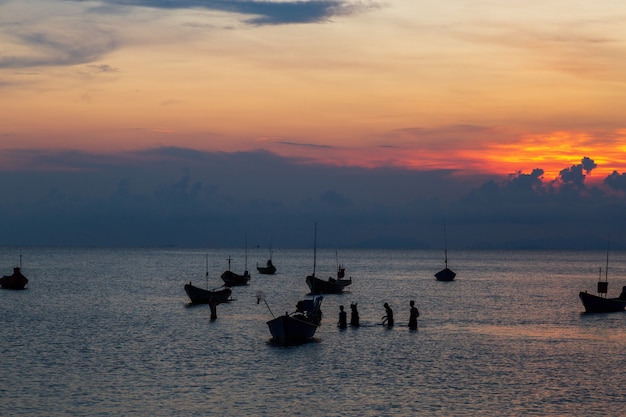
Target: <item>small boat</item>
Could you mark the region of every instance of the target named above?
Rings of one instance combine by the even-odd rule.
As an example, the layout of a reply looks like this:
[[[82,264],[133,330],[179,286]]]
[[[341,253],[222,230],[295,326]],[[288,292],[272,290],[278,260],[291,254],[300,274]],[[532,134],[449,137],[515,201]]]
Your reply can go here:
[[[217,304],[224,303],[231,301],[232,290],[229,288],[208,290],[208,254],[206,257],[206,269],[205,276],[207,283],[206,282],[207,289],[203,289],[193,285],[191,282],[189,284],[185,284],[184,289],[192,304],[208,304],[213,303]]]
[[[217,304],[224,303],[231,301],[230,296],[231,298],[232,291],[230,288],[207,290],[194,286],[190,282],[189,284],[185,284],[184,289],[190,299],[192,304],[209,304],[212,302]]]
[[[447,249],[447,237],[446,228],[444,222],[444,258],[445,268],[435,274],[436,280],[441,281],[452,281],[456,278],[456,273],[448,268]]]
[[[6,275],[0,278],[0,286],[2,289],[21,290],[25,289],[26,284],[28,283],[28,279],[21,273],[21,267],[14,267],[12,275]]]
[[[221,277],[227,287],[248,285],[251,276],[248,270],[247,265],[248,256],[247,247],[247,238],[246,236],[245,253],[245,269],[243,274],[238,274],[230,270],[231,266],[231,258],[229,255],[228,262],[228,270],[222,273]]]
[[[298,343],[305,342],[313,338],[317,329],[321,323],[322,316],[321,305],[323,298],[322,296],[318,296],[311,300],[302,300],[297,303],[295,312],[276,317],[266,323],[274,340],[284,344]]]
[[[338,278],[329,277],[328,280],[325,280],[315,277],[315,273],[306,277],[306,282],[310,290],[311,294],[337,294],[342,293],[347,286],[351,285],[352,281],[352,278],[347,279],[343,279],[339,278],[343,272],[345,275],[345,270],[339,270],[338,273]]]
[[[623,286],[622,292],[618,298],[608,298],[597,295],[590,294],[585,291],[578,293],[582,303],[585,308],[586,313],[604,313],[624,311],[626,307],[626,286]]]
[[[344,288],[352,284],[352,278],[344,279],[345,275],[345,268],[341,265],[338,264],[337,269],[337,278],[330,277],[326,280],[315,277],[316,261],[316,232],[317,224],[315,224],[314,255],[313,274],[306,277],[306,283],[310,290],[311,294],[338,294],[343,292]]]
[[[269,258],[265,267],[259,266],[257,262],[257,271],[261,274],[267,275],[271,275],[275,274],[276,270],[277,270],[275,266],[273,265],[272,261],[271,257],[270,260]]]
[[[272,254],[273,256],[271,243],[270,242],[269,253],[269,258],[266,263],[266,266],[259,266],[257,261],[257,263],[256,267],[258,272],[261,274],[267,275],[271,275],[275,274],[277,270],[272,261]]]
[[[626,307],[626,286],[623,287],[620,296],[616,298],[607,298],[608,288],[608,249],[607,251],[607,258],[605,272],[605,280],[602,282],[602,268],[599,268],[599,280],[597,284],[597,295],[590,294],[585,291],[579,293],[579,297],[585,309],[586,313],[604,313],[624,311]]]
[[[249,271],[248,273],[247,267],[242,275],[231,271],[230,269],[231,261],[232,260],[229,256],[228,261],[229,266],[228,270],[222,273],[221,278],[224,282],[224,285],[228,287],[237,286],[243,286],[248,284],[251,277]]]

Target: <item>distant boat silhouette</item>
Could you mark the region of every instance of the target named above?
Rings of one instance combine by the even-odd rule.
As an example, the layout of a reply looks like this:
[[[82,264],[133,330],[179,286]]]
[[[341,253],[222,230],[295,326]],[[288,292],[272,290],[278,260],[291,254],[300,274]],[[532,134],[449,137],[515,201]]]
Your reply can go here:
[[[277,270],[272,261],[272,247],[270,242],[269,253],[269,259],[268,259],[265,267],[259,266],[257,261],[257,267],[256,265],[257,270],[260,274],[271,275],[275,274]]]
[[[620,296],[616,298],[607,298],[606,295],[608,292],[608,272],[609,250],[607,244],[607,254],[605,272],[605,280],[602,282],[602,268],[599,268],[599,279],[597,285],[597,295],[590,294],[586,292],[579,292],[579,297],[587,313],[604,313],[624,311],[626,307],[626,286],[623,287]]]
[[[2,289],[21,290],[25,289],[26,284],[28,283],[28,279],[21,273],[22,260],[22,256],[20,254],[20,266],[13,268],[13,275],[6,275],[0,278],[0,286]]]
[[[222,273],[221,277],[227,287],[238,286],[243,286],[248,284],[251,277],[247,269],[247,239],[246,237],[245,256],[245,269],[243,275],[238,274],[230,270],[231,266],[231,257],[227,258],[228,264],[228,270]]]
[[[232,292],[230,288],[208,290],[208,254],[206,257],[206,270],[205,275],[207,282],[207,289],[203,289],[195,286],[190,282],[189,284],[185,284],[184,289],[192,304],[207,304],[214,303],[218,304],[222,303],[229,302]]]
[[[447,238],[446,225],[444,221],[444,256],[445,268],[435,274],[436,280],[441,281],[453,281],[456,276],[455,272],[448,268],[447,247]]]
[[[306,277],[306,282],[312,294],[338,294],[343,292],[344,288],[352,284],[352,278],[347,279],[343,279],[345,275],[345,268],[341,265],[338,264],[337,269],[337,279],[331,277],[327,280],[320,279],[315,276],[316,262],[316,237],[317,223],[315,223],[314,254],[313,274]]]

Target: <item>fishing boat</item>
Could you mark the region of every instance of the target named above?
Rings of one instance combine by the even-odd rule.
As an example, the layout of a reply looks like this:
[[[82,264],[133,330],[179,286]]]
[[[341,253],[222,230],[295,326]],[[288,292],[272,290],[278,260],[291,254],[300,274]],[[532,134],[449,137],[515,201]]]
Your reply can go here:
[[[626,286],[623,287],[620,296],[616,298],[607,298],[608,288],[608,261],[609,255],[607,249],[607,257],[605,271],[605,278],[603,282],[602,277],[602,268],[599,268],[599,279],[597,285],[597,295],[590,294],[586,291],[579,293],[579,297],[585,309],[586,313],[604,313],[624,311],[626,307]]]
[[[310,290],[311,294],[338,294],[342,293],[347,286],[351,285],[352,281],[352,278],[347,279],[335,279],[329,276],[328,280],[323,280],[314,276],[315,275],[311,275],[306,277],[306,282]]]
[[[275,274],[277,270],[272,261],[272,249],[270,244],[269,254],[269,258],[266,263],[266,266],[259,266],[257,261],[257,263],[256,267],[258,272],[261,274],[267,275],[271,275]]]
[[[247,251],[247,238],[246,238],[245,261],[245,269],[243,274],[238,274],[231,271],[231,257],[227,258],[228,264],[228,270],[222,273],[221,277],[227,287],[238,286],[243,286],[248,284],[251,276],[247,268],[247,260],[248,256]]]
[[[191,301],[192,304],[208,304],[212,302],[217,304],[229,302],[232,292],[231,288],[216,289],[210,290],[197,287],[190,282],[189,284],[185,284],[184,288],[186,293]]]
[[[28,283],[28,279],[21,273],[21,267],[13,267],[13,275],[6,275],[0,278],[0,286],[2,289],[21,290],[25,289],[26,284]]]
[[[267,275],[271,275],[275,274],[277,269],[276,268],[272,263],[272,259],[268,259],[266,266],[259,266],[257,263],[257,271],[261,274]]]
[[[352,278],[345,279],[345,268],[341,265],[338,264],[337,269],[337,278],[330,277],[326,280],[315,277],[316,269],[316,234],[317,224],[315,224],[314,253],[314,258],[313,273],[306,277],[306,283],[310,290],[311,294],[338,294],[343,292],[346,287],[352,284]]]
[[[624,286],[619,297],[615,298],[607,298],[605,293],[603,297],[600,292],[596,295],[591,294],[586,291],[578,293],[586,313],[604,313],[624,311],[626,308],[626,286]]]
[[[6,275],[0,278],[0,286],[2,289],[21,290],[25,289],[26,284],[28,283],[28,279],[21,273],[22,261],[22,257],[20,254],[20,266],[13,268],[13,275]]]
[[[224,285],[228,287],[237,286],[243,286],[248,284],[251,277],[249,271],[248,273],[247,267],[243,274],[238,274],[230,270],[231,260],[229,256],[228,261],[229,266],[228,270],[223,272],[221,276],[222,280],[224,281]]]
[[[216,289],[208,290],[208,256],[207,254],[205,278],[207,290],[193,285],[191,284],[193,283],[185,284],[184,289],[192,304],[208,304],[213,303],[217,304],[224,303],[231,301],[232,290],[229,288]]]
[[[445,222],[444,225],[444,258],[445,268],[435,274],[436,280],[441,281],[453,281],[456,276],[455,272],[448,268],[447,247],[447,236]]]
[[[292,313],[287,312],[283,315],[275,318],[272,312],[273,319],[267,322],[268,327],[272,336],[273,340],[285,344],[300,343],[305,342],[313,338],[318,327],[320,326],[322,318],[321,304],[323,296],[317,296],[312,299],[299,301],[296,306],[296,311]],[[267,303],[263,297],[257,294],[257,304],[262,298]]]

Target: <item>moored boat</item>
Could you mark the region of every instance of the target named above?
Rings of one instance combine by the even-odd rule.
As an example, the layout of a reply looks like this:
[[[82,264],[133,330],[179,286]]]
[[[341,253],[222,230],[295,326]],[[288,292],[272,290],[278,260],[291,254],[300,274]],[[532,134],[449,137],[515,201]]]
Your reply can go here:
[[[313,273],[306,277],[305,281],[310,290],[311,294],[338,294],[343,292],[346,287],[352,284],[352,276],[348,279],[344,279],[345,275],[345,269],[343,265],[337,264],[337,278],[330,277],[326,280],[315,277],[316,267],[316,237],[317,223],[315,223],[314,252],[314,258]]]
[[[268,275],[272,275],[276,273],[277,269],[274,265],[273,262],[272,258],[273,253],[271,244],[270,242],[269,253],[269,258],[266,263],[266,266],[258,266],[258,261],[256,266],[257,270],[260,274]]]
[[[221,274],[221,278],[224,282],[224,285],[228,287],[237,286],[243,286],[248,284],[251,277],[249,272],[246,270],[243,275],[238,274],[229,270],[228,270]]]
[[[621,295],[616,298],[608,298],[598,295],[594,295],[586,292],[580,292],[579,297],[584,307],[586,313],[604,313],[624,311],[626,308],[626,286],[624,286]]]
[[[257,262],[257,270],[260,274],[271,275],[275,274],[277,270],[275,266],[274,266],[271,257],[267,262],[266,266],[259,266]]]
[[[195,286],[190,282],[183,287],[192,304],[212,304],[210,303],[218,304],[231,301],[230,296],[231,298],[232,291],[230,288],[226,288],[209,290],[208,279],[209,274],[208,271],[208,255],[206,255],[206,267],[205,276],[207,289],[205,289]]]
[[[245,263],[245,269],[243,274],[238,274],[230,270],[231,266],[231,257],[227,258],[228,264],[228,270],[222,273],[221,277],[224,282],[224,285],[228,287],[237,286],[243,286],[248,284],[251,277],[250,273],[247,269],[247,238],[246,240]]]
[[[446,267],[444,269],[436,273],[435,276],[436,280],[441,281],[453,281],[456,276],[456,273],[450,269]]]
[[[314,274],[306,277],[306,282],[310,290],[311,294],[338,294],[343,292],[346,287],[352,284],[352,278],[346,279],[337,279],[330,277],[326,280],[318,278]]]
[[[454,280],[456,276],[455,272],[448,268],[447,247],[447,236],[446,227],[444,221],[444,261],[445,267],[434,275],[437,281],[445,281],[449,282]]]
[[[597,283],[597,295],[590,294],[585,291],[579,293],[579,297],[584,307],[586,313],[604,313],[624,311],[626,307],[626,286],[623,287],[620,296],[616,298],[607,298],[608,288],[608,274],[609,254],[608,245],[607,247],[607,251],[605,273],[605,278],[602,282],[602,268],[599,268],[599,279]]]
[[[25,289],[26,284],[28,283],[28,279],[21,273],[21,267],[14,267],[12,275],[6,275],[0,278],[0,286],[2,289],[21,290]]]
[[[192,304],[209,304],[213,302],[217,304],[229,302],[232,292],[233,291],[229,288],[206,290],[195,286],[190,283],[189,284],[185,284],[184,289]]]
[[[322,315],[321,308],[322,296],[318,296],[311,300],[303,300],[298,302],[294,313],[286,313],[267,322],[267,324],[273,339],[281,343],[287,344],[304,342],[313,338],[317,329],[321,323]]]

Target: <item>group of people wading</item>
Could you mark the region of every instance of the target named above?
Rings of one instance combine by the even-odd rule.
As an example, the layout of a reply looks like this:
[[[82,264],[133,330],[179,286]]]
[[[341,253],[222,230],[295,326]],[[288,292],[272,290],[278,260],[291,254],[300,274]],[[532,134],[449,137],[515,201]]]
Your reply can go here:
[[[419,317],[419,312],[415,304],[414,300],[410,300],[410,309],[408,326],[410,330],[418,330],[417,318]],[[388,303],[384,303],[386,315],[382,317],[382,324],[388,327],[394,327],[394,320],[393,311]],[[359,327],[359,315],[356,302],[350,305],[351,311],[351,318],[350,325],[353,327]],[[338,326],[341,330],[347,328],[347,313],[344,309],[343,304],[338,307],[340,308]]]

